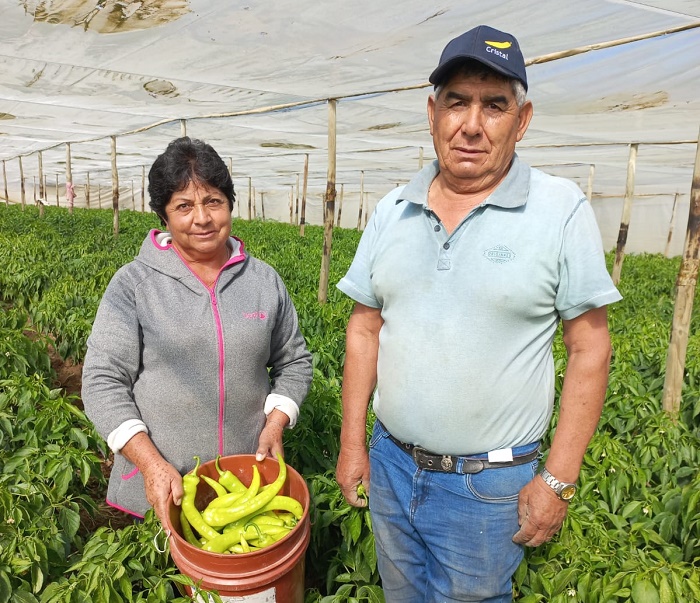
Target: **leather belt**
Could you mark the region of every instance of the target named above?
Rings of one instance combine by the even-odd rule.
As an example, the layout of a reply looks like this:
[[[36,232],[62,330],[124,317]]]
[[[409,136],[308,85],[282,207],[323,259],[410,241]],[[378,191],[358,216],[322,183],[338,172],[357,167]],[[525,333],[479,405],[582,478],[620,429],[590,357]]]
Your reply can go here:
[[[517,466],[535,460],[539,453],[539,446],[533,451],[524,455],[514,456],[512,461],[502,462],[491,462],[486,459],[477,459],[466,456],[444,455],[430,452],[423,448],[415,445],[402,442],[387,432],[388,437],[400,448],[412,457],[418,467],[422,469],[448,473],[456,473],[473,474],[478,473],[485,469],[491,469]]]

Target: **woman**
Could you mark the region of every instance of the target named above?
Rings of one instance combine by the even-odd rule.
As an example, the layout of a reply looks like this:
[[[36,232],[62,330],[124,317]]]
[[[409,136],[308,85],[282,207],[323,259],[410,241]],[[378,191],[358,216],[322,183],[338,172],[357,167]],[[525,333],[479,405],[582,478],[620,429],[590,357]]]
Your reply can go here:
[[[312,378],[311,358],[298,327],[296,311],[279,275],[268,265],[246,254],[242,241],[230,236],[234,192],[232,180],[222,159],[209,144],[184,137],[171,142],[149,171],[150,205],[168,231],[151,230],[135,260],[119,269],[109,284],[97,311],[84,364],[82,394],[85,410],[115,455],[107,493],[107,503],[141,518],[151,506],[161,519],[167,515],[169,495],[179,505],[183,494],[181,476],[192,468],[195,454],[205,461],[220,455],[256,453],[258,460],[281,453],[283,428],[293,427]]]

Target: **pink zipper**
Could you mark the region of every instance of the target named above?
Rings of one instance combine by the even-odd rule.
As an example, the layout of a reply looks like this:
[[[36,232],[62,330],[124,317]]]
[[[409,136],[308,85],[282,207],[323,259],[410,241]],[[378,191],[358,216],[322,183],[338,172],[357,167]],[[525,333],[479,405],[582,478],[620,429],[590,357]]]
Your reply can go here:
[[[219,359],[219,403],[218,424],[218,454],[223,455],[223,433],[225,400],[225,389],[224,370],[225,366],[224,355],[223,330],[216,296],[214,289],[215,284],[210,290],[210,295],[217,333],[217,343]]]

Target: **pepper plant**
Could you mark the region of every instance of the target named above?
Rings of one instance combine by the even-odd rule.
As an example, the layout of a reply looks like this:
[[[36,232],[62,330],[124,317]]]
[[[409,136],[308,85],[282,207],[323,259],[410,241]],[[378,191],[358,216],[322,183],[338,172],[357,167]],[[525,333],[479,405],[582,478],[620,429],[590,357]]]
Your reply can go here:
[[[47,208],[42,219],[34,208],[0,207],[0,549],[0,603],[45,603],[186,601],[182,588],[198,589],[191,579],[178,573],[167,552],[164,536],[151,512],[144,522],[114,529],[108,524],[88,531],[86,517],[99,518],[106,484],[100,468],[108,459],[108,450],[80,410],[79,400],[66,395],[55,382],[48,353],[51,344],[63,358],[80,363],[100,297],[115,270],[135,256],[148,229],[160,227],[155,215],[121,212],[119,238],[113,238],[111,211]],[[689,337],[681,413],[672,419],[660,410],[679,259],[650,254],[627,256],[620,286],[624,300],[608,308],[613,352],[607,399],[600,423],[583,461],[579,493],[571,505],[563,529],[552,541],[527,552],[514,577],[514,599],[520,603],[688,603],[700,600],[700,293],[696,295]],[[314,380],[295,429],[285,433],[285,460],[305,476],[311,495],[311,540],[307,554],[306,603],[383,602],[368,511],[347,505],[334,479],[341,417],[340,395],[345,348],[344,333],[353,303],[331,286],[326,305],[316,301],[324,229],[307,225],[303,239],[296,228],[285,224],[234,219],[233,230],[252,254],[271,264],[281,275],[298,310],[300,326],[313,357]],[[355,230],[335,231],[330,283],[337,283],[349,266],[360,236]],[[556,387],[559,392],[567,358],[560,334],[554,344]],[[545,455],[558,418],[556,413],[543,443]]]

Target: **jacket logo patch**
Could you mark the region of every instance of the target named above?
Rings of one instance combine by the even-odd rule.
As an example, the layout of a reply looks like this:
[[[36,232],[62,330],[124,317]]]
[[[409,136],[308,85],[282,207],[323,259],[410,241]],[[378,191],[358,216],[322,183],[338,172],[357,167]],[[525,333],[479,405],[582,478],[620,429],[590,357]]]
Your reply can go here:
[[[483,255],[491,262],[502,264],[514,260],[516,253],[504,245],[497,245],[484,251]]]
[[[243,316],[245,319],[249,319],[254,320],[254,319],[265,320],[267,317],[267,313],[263,311],[258,311],[260,312],[244,313],[243,312]]]

